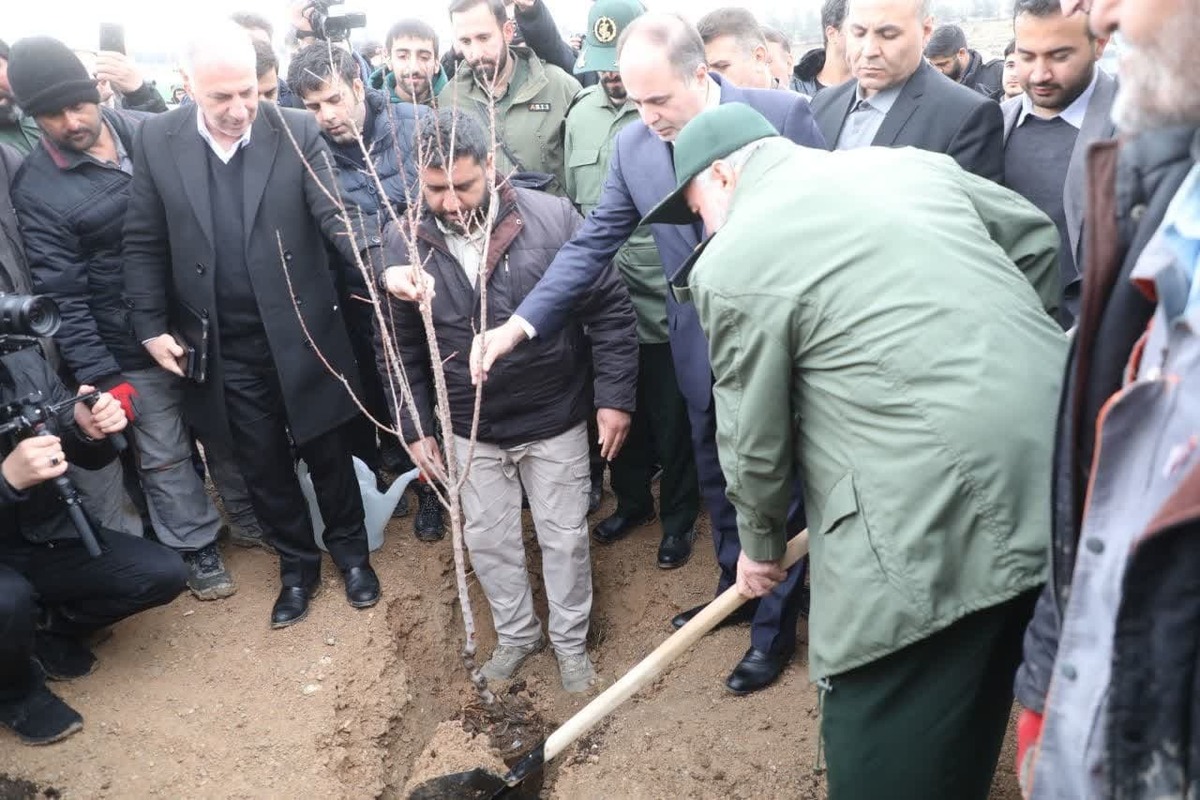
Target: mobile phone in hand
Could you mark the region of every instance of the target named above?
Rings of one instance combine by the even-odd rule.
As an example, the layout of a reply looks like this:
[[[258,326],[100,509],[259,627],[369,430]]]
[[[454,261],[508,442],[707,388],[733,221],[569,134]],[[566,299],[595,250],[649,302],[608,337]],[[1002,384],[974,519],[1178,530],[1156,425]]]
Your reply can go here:
[[[112,51],[126,54],[125,37],[124,30],[122,25],[115,23],[100,23],[99,51]]]

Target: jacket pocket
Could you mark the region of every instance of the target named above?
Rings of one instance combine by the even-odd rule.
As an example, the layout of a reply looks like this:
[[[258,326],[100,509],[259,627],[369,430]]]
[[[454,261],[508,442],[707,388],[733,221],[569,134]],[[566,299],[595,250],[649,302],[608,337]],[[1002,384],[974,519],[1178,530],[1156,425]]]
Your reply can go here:
[[[852,473],[847,473],[836,483],[827,496],[821,512],[819,532],[822,536],[831,534],[845,520],[859,513],[858,503]]]
[[[596,167],[602,152],[598,149],[580,148],[572,148],[565,163],[574,193],[573,201],[586,208],[598,204],[606,171]]]

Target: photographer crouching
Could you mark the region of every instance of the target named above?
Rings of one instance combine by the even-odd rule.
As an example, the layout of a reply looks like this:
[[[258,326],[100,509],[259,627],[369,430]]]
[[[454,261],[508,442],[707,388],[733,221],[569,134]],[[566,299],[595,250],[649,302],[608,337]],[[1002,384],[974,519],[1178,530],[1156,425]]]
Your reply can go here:
[[[9,295],[0,297],[0,501],[0,722],[27,744],[46,744],[61,740],[83,727],[81,716],[45,686],[45,679],[66,680],[88,675],[96,661],[88,643],[100,630],[140,611],[172,601],[186,586],[187,570],[179,554],[157,543],[96,526],[87,516],[65,474],[69,464],[96,470],[117,456],[111,438],[127,426],[123,410],[114,398],[84,385],[73,398],[36,349],[36,336],[49,336],[57,326],[57,310],[44,298]]]

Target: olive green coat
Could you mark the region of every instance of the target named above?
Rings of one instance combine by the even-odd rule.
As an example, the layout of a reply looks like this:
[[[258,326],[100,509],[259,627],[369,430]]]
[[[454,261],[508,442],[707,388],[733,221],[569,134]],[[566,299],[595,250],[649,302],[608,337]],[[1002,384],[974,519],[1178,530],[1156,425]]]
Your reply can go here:
[[[598,204],[609,169],[613,143],[618,131],[639,118],[636,109],[630,101],[616,108],[599,84],[584,90],[577,96],[567,117],[564,136],[566,165],[565,182],[567,194],[586,217]],[[666,303],[666,279],[657,247],[647,226],[640,226],[618,252],[613,261],[628,289],[637,314],[639,343],[659,344],[668,342]]]
[[[554,176],[555,180],[547,189],[562,196],[564,183],[563,124],[569,105],[580,89],[578,81],[558,67],[544,63],[525,47],[511,47],[508,54],[515,62],[513,75],[503,96],[495,100],[496,137],[499,144],[496,154],[496,168],[498,176],[506,176],[515,171],[541,172]],[[487,124],[492,119],[490,95],[476,79],[473,69],[465,61],[438,94],[439,107],[451,105],[471,111]]]
[[[759,561],[781,556],[794,465],[803,476],[811,542],[810,674],[817,679],[863,665],[937,632],[968,614],[1000,603],[1045,582],[1050,534],[1051,453],[1067,341],[1015,260],[1043,286],[1054,278],[1058,237],[1052,222],[1016,194],[965,171],[942,154],[878,148],[828,153],[772,139],[748,161],[737,184],[728,221],[684,271],[708,341],[714,374],[718,448],[745,553]]]

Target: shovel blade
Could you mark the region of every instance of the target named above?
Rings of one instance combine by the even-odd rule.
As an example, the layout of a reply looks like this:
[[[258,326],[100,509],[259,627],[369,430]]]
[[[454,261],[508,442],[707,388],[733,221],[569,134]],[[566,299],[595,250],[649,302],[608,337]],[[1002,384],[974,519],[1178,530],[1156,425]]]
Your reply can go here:
[[[534,795],[522,790],[519,785],[510,787],[504,778],[486,770],[477,768],[470,771],[446,775],[431,779],[417,786],[409,796],[409,800],[498,800],[502,798],[509,800],[534,800]]]

